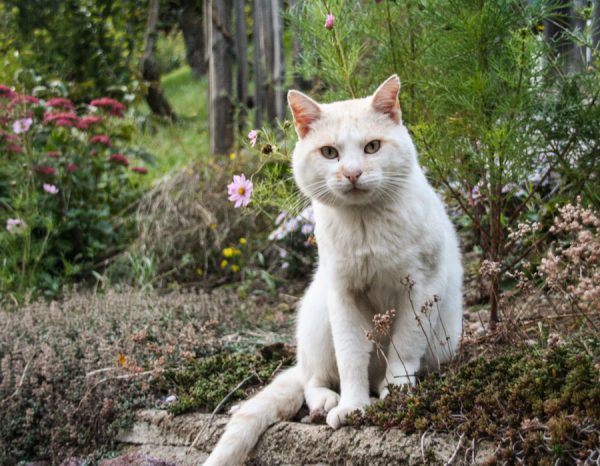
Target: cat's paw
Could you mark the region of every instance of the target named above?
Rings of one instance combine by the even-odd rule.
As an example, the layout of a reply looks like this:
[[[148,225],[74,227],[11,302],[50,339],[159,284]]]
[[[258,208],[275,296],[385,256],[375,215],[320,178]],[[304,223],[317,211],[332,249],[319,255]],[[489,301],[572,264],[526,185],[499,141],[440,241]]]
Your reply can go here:
[[[386,387],[385,387],[380,390],[379,399],[382,400],[386,398],[389,394],[390,392],[388,388]]]
[[[347,423],[348,414],[352,412],[363,408],[363,406],[357,406],[351,405],[349,406],[338,406],[330,410],[327,416],[326,423],[331,427],[336,430]]]
[[[305,390],[305,398],[310,411],[313,412],[321,411],[328,412],[339,404],[340,395],[333,390],[323,387],[316,387]]]

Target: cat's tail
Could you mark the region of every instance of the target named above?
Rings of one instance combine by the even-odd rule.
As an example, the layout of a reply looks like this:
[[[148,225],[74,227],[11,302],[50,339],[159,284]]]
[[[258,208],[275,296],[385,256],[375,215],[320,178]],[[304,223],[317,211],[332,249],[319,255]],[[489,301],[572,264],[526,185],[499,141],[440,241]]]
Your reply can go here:
[[[262,434],[268,427],[276,422],[292,418],[300,409],[304,399],[303,386],[299,367],[295,366],[281,373],[266,387],[255,396],[244,403],[233,415],[227,425],[223,435],[204,464],[204,466],[235,466],[242,465],[249,453],[255,445]]]

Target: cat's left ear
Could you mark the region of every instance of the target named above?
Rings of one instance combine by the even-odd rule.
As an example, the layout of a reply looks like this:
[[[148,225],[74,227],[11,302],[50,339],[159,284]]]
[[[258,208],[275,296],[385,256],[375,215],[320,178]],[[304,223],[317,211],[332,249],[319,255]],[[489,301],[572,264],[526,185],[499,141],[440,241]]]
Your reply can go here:
[[[395,74],[390,77],[382,84],[379,87],[372,96],[372,105],[375,110],[389,116],[395,123],[400,124],[401,122],[401,111],[398,96],[401,84],[398,76]]]

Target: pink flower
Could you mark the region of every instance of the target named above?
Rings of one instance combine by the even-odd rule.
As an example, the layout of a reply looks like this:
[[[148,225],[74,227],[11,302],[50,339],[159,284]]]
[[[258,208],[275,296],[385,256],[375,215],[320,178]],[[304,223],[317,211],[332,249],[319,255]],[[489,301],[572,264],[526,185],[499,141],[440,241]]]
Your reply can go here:
[[[96,144],[96,143],[104,145],[107,147],[111,147],[111,140],[109,136],[107,135],[96,135],[90,138],[90,144]]]
[[[148,173],[148,172],[147,168],[139,166],[135,166],[131,168],[131,171],[135,172],[139,174],[143,174],[144,175]]]
[[[73,163],[68,163],[66,167],[67,172],[72,173],[76,171],[78,167],[77,166],[77,165]]]
[[[90,102],[90,105],[97,107],[103,107],[107,110],[109,114],[119,117],[123,117],[126,106],[116,100],[106,97],[104,97],[99,99],[95,99]]]
[[[229,200],[235,203],[234,207],[238,209],[241,205],[246,206],[250,203],[250,197],[253,189],[253,185],[251,181],[247,179],[244,174],[239,175],[233,175],[233,182],[227,186],[229,196]]]
[[[68,99],[60,97],[56,97],[48,100],[45,105],[49,107],[60,108],[62,108],[68,110],[73,110],[74,106],[72,102]]]
[[[130,165],[129,164],[129,160],[123,155],[119,153],[114,153],[109,157],[109,161],[118,164],[126,166]]]
[[[258,132],[257,130],[251,130],[248,134],[247,136],[251,144],[253,148],[257,142]]]
[[[20,219],[14,219],[8,218],[6,224],[6,230],[11,233],[15,231],[23,228],[26,226],[24,221]]]
[[[13,132],[16,134],[20,134],[28,131],[31,126],[33,121],[32,118],[22,118],[24,119],[16,120],[13,124]]]
[[[333,14],[329,13],[328,13],[326,17],[325,24],[325,28],[329,30],[333,29],[335,21],[335,17]]]
[[[55,185],[51,184],[44,183],[43,186],[44,191],[49,194],[54,195],[56,195],[59,191],[59,190]]]

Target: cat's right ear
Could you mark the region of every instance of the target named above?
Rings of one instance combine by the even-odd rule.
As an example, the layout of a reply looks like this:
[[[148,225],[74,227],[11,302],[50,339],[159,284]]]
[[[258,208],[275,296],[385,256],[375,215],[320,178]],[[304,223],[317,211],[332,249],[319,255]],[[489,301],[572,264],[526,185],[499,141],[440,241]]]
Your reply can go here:
[[[299,138],[304,138],[310,129],[310,125],[319,118],[321,114],[321,110],[317,102],[299,91],[290,90],[287,95],[288,103],[293,115],[295,128]]]

